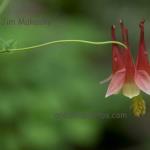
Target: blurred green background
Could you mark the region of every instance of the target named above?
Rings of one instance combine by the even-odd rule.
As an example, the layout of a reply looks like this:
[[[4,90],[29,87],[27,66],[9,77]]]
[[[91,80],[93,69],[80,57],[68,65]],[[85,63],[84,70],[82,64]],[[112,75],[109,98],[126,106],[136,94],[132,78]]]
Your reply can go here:
[[[99,150],[107,150],[111,149],[116,150],[150,150],[150,133],[149,129],[150,119],[150,106],[149,97],[144,95],[147,105],[147,114],[141,118],[134,118],[131,114],[131,100],[120,95],[114,96],[107,99],[104,98],[108,84],[100,85],[99,81],[107,77],[111,72],[111,45],[103,46],[94,46],[83,44],[69,44],[58,44],[27,51],[1,54],[0,57],[0,150]],[[145,27],[145,33],[148,50],[150,47],[150,14],[150,2],[147,0],[127,1],[113,0],[51,0],[10,0],[9,4],[0,15],[0,29],[1,49],[3,45],[3,41],[17,40],[17,47],[24,47],[60,39],[82,39],[96,41],[103,41],[110,40],[110,26],[115,23],[118,28],[118,39],[120,39],[118,22],[120,18],[123,19],[129,30],[130,42],[132,52],[135,57],[138,46],[139,30],[138,24],[143,17],[147,20]],[[44,18],[49,21],[49,25],[16,25],[5,22],[11,19],[16,20],[21,17],[41,20]],[[78,116],[62,117],[62,113],[78,113],[101,113],[104,117],[94,118],[86,118]],[[105,115],[114,113],[126,113],[126,118],[105,118]],[[4,0],[0,0],[1,5]]]

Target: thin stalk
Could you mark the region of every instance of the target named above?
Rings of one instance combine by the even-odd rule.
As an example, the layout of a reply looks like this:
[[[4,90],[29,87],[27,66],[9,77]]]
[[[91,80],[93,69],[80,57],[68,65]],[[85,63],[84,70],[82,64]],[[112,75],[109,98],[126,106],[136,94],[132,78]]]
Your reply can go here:
[[[58,43],[81,43],[95,45],[103,45],[112,44],[116,44],[121,46],[125,48],[126,48],[128,47],[124,44],[118,41],[111,41],[97,42],[90,41],[84,40],[55,40],[57,41],[53,41],[37,45],[27,47],[19,48],[8,49],[0,51],[0,53],[9,52],[21,51],[25,50],[29,50],[42,47],[45,46]]]

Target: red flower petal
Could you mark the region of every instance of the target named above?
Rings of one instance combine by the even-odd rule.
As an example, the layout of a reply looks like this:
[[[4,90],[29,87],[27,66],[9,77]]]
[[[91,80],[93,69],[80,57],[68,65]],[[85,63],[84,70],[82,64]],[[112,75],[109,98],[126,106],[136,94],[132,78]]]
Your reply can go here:
[[[150,78],[149,74],[145,71],[141,70],[137,70],[135,73],[135,82],[136,84],[139,88],[141,90],[147,94],[149,94],[150,96]]]
[[[122,20],[120,20],[120,24],[122,36],[123,43],[127,45],[128,48],[125,49],[124,47],[124,53],[123,58],[124,56],[124,62],[126,70],[126,81],[129,82],[127,81],[132,81],[134,79],[135,65],[133,63],[131,54],[129,46],[128,37],[128,30],[124,25]]]
[[[123,69],[122,69],[116,72],[112,77],[112,79],[108,87],[108,89],[105,97],[112,96],[110,95],[116,94],[120,91],[123,86],[123,85],[125,81],[125,76],[126,72],[125,68]]]
[[[113,75],[116,71],[123,69],[121,68],[124,68],[124,64],[122,55],[120,47],[116,44],[112,44],[112,71]],[[115,26],[113,25],[111,29],[112,40],[116,41],[114,40],[116,40],[115,31]]]
[[[128,30],[124,25],[123,21],[121,20],[120,19],[120,24],[122,36],[123,43],[129,47],[128,36]]]
[[[143,19],[140,23],[140,37],[139,48],[137,57],[136,62],[136,69],[140,70],[144,70],[148,72],[150,75],[150,67],[148,57],[148,53],[145,46],[144,33],[144,21]]]

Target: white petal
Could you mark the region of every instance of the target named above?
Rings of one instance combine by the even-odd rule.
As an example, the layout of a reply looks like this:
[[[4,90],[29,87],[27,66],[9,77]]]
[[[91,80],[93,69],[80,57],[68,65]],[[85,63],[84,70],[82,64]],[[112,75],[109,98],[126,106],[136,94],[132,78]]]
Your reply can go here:
[[[129,82],[124,84],[122,90],[123,95],[127,97],[132,98],[140,94],[140,90],[139,89],[134,82],[133,80],[133,82]]]

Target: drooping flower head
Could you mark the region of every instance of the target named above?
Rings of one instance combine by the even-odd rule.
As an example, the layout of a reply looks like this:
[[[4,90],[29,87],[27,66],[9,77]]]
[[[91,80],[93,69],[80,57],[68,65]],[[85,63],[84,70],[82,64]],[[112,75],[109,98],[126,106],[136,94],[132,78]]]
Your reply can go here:
[[[126,48],[121,48],[116,44],[112,44],[112,68],[111,81],[110,81],[106,95],[106,97],[119,93],[121,90],[123,95],[135,100],[139,99],[140,91],[146,92],[144,93],[149,94],[150,94],[150,64],[148,58],[148,53],[146,49],[144,37],[144,20],[141,21],[139,27],[140,25],[140,35],[139,48],[135,65],[133,62],[128,39],[128,30],[124,25],[122,21],[120,19],[120,23],[122,38],[122,42],[128,47]],[[111,29],[112,40],[116,42],[115,28],[114,24]],[[134,103],[134,105],[140,103]]]
[[[122,90],[123,95],[127,96],[127,97],[131,98],[135,96],[139,95],[139,90],[136,85],[134,79],[135,70],[135,66],[133,63],[131,54],[129,46],[128,35],[128,31],[126,27],[124,25],[122,21],[120,21],[120,24],[122,36],[122,39],[123,43],[128,47],[122,49],[117,45],[116,44],[112,44],[112,78],[107,91],[106,96],[107,97],[117,93]],[[114,25],[111,30],[112,32],[112,40],[116,40],[115,34],[115,30]]]

